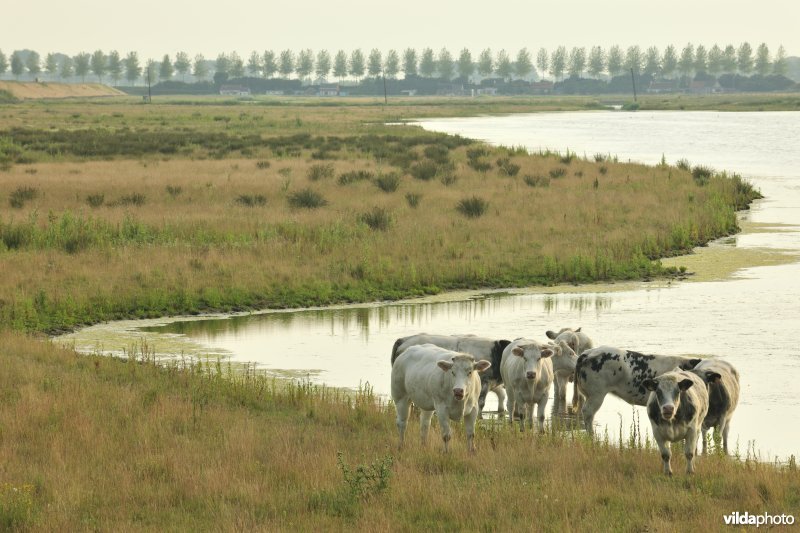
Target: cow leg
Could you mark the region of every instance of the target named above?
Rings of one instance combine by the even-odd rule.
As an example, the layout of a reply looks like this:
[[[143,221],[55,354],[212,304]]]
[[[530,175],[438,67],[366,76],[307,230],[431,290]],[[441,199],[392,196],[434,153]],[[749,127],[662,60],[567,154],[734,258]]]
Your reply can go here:
[[[482,412],[484,408],[486,397],[489,391],[489,383],[488,379],[481,375],[481,386],[480,393],[478,399],[478,418],[482,419]]]
[[[544,430],[545,412],[548,401],[548,395],[544,394],[542,399],[538,403],[537,415],[538,417],[538,429],[540,433],[545,431]]]
[[[426,445],[431,421],[433,415],[433,411],[421,411],[420,416],[420,429],[421,441],[422,445]]]
[[[730,426],[730,418],[724,418],[721,423],[719,430],[722,436],[724,454],[729,455],[728,446],[728,437]]]
[[[534,402],[525,402],[525,416],[522,423],[523,429],[526,423],[528,428],[532,430],[533,429],[534,409]]]
[[[451,433],[449,423],[449,418],[446,404],[436,405],[436,412],[438,420],[440,424],[440,428],[444,445],[444,451],[446,454],[449,450],[449,442],[451,438]]]
[[[497,395],[498,405],[498,412],[501,416],[505,412],[506,406],[506,392],[504,386],[501,384],[496,386],[491,390]]]
[[[702,431],[695,427],[687,430],[684,446],[684,450],[687,461],[687,474],[694,474],[694,466],[693,462],[697,445],[697,441]]]
[[[572,409],[573,413],[579,413],[582,407],[584,399],[578,389],[577,383],[573,382],[573,390],[572,405]]]
[[[514,393],[512,389],[507,389],[507,413],[509,418],[509,422],[513,427],[514,418],[514,414],[516,410],[516,399]]]
[[[404,398],[397,401],[396,406],[397,417],[396,422],[399,434],[399,448],[403,448],[405,429],[406,431],[407,422],[410,412],[411,403],[408,398]]]
[[[707,455],[708,439],[708,435],[707,433],[709,428],[705,426],[702,426],[700,434],[700,438],[702,441],[702,453],[703,455]]]
[[[469,452],[473,453],[475,452],[474,439],[476,419],[478,418],[478,414],[476,409],[473,409],[465,418],[465,428],[467,439],[467,444]]]
[[[586,431],[593,436],[594,432],[593,420],[596,413],[602,405],[606,394],[598,395],[585,398],[581,411]]]
[[[656,435],[657,431],[654,431],[654,436],[660,451],[664,470],[664,474],[672,476],[672,471],[670,463],[671,456],[671,452],[669,442],[662,439]]]

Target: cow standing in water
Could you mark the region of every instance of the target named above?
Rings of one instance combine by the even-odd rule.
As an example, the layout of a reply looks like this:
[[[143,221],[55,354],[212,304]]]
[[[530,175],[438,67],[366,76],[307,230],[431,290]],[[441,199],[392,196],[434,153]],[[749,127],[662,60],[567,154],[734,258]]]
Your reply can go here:
[[[587,432],[594,433],[593,420],[608,393],[614,394],[629,404],[643,406],[647,404],[650,392],[645,385],[645,381],[675,369],[692,370],[702,359],[679,356],[647,355],[628,350],[604,346],[583,352],[578,358],[575,371],[575,380],[576,390],[585,398],[581,413]]]
[[[538,429],[543,432],[544,427],[545,409],[553,379],[553,367],[550,358],[554,353],[553,347],[546,345],[540,345],[537,341],[526,339],[517,339],[507,346],[504,351],[501,364],[501,371],[504,381],[507,385],[509,421],[513,424],[514,414],[518,412],[524,407],[523,415],[520,419],[520,431],[524,431],[526,420],[529,427],[533,428],[533,408],[537,404]]]
[[[435,335],[423,333],[397,339],[392,348],[391,361],[393,365],[395,360],[407,347],[429,343],[456,352],[467,353],[479,360],[489,361],[492,366],[492,371],[481,375],[481,388],[478,400],[480,419],[484,407],[487,394],[490,390],[496,394],[498,399],[498,411],[503,414],[505,407],[506,395],[499,369],[503,350],[511,342],[507,340],[482,337],[469,334],[459,335]]]
[[[647,412],[652,428],[653,434],[661,453],[665,474],[672,476],[670,443],[684,440],[684,451],[687,461],[687,474],[695,473],[693,461],[698,439],[702,434],[702,426],[708,410],[709,400],[705,382],[692,372],[678,370],[665,373],[653,379],[644,380],[644,386],[651,393],[647,405]]]
[[[702,448],[703,453],[707,454],[707,445],[706,432],[713,427],[717,428],[722,437],[724,454],[729,454],[728,437],[732,415],[738,403],[740,390],[739,377],[738,371],[728,362],[720,359],[704,359],[691,371],[699,376],[708,385],[709,407],[708,412],[703,422],[702,433],[703,431]]]
[[[586,333],[582,332],[580,327],[576,329],[568,328],[563,328],[556,332],[550,330],[546,331],[546,336],[551,339],[557,344],[563,341],[575,352],[576,356],[580,356],[583,352],[593,347],[593,342]],[[557,372],[555,386],[556,397],[554,399],[560,411],[566,411],[566,386],[568,381],[574,381],[574,373],[568,376],[560,376]],[[573,386],[572,411],[577,413],[581,407],[581,396],[577,393],[577,386]]]
[[[480,374],[492,365],[487,361],[476,361],[472,355],[450,351],[431,344],[409,347],[395,359],[391,373],[391,395],[396,407],[399,436],[399,447],[403,446],[406,427],[412,402],[421,412],[421,441],[425,445],[432,416],[436,413],[441,429],[445,453],[451,438],[449,422],[464,420],[469,452],[474,452],[474,429],[478,414],[478,397],[480,390]]]

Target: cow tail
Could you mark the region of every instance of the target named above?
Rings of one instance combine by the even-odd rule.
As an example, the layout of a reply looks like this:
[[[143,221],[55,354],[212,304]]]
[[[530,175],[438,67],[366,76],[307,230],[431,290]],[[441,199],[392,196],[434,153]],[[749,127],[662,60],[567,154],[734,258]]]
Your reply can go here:
[[[580,394],[580,371],[582,366],[588,358],[587,354],[584,351],[578,358],[576,363],[575,372],[574,385],[575,383],[575,392]]]
[[[394,363],[399,354],[397,353],[399,348],[402,344],[404,340],[404,338],[398,338],[395,342],[392,349],[391,356],[391,365],[393,366]]]

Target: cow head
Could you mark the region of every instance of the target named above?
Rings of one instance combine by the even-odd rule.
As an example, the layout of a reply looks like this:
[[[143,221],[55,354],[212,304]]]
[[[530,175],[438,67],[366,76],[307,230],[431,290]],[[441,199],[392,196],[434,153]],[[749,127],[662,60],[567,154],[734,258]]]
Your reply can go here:
[[[670,372],[653,379],[648,379],[643,382],[644,386],[649,390],[653,392],[651,396],[651,402],[654,396],[661,418],[669,422],[673,419],[679,408],[681,399],[681,392],[688,390],[695,383],[690,379],[686,378],[685,375],[677,372]]]
[[[480,373],[491,367],[490,361],[481,360],[476,362],[473,356],[466,354],[459,354],[454,356],[449,360],[442,360],[437,362],[438,367],[445,372],[450,372],[452,375],[452,390],[454,398],[459,401],[463,400],[470,389],[469,386],[471,381],[476,377],[475,372]]]
[[[575,349],[566,342],[562,340],[558,342],[557,348],[558,348],[553,357],[560,357],[560,362],[574,371],[578,358],[576,354]]]
[[[697,358],[693,358],[685,361],[680,364],[679,367],[682,370],[690,370],[695,369],[693,368],[703,360],[698,358]]]
[[[524,361],[524,372],[527,379],[532,381],[536,379],[539,372],[542,359],[550,357],[554,354],[554,350],[552,346],[541,347],[536,343],[522,344],[515,347],[511,352],[514,356],[521,357]]]

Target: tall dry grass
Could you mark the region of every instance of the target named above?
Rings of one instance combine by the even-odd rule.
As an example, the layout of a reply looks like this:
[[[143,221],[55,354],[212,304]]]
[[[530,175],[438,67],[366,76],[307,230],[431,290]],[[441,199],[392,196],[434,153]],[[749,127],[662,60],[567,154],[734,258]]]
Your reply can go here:
[[[5,489],[0,488],[0,527],[35,531],[74,530],[325,530],[408,531],[426,529],[581,531],[614,530],[719,530],[725,513],[739,511],[800,514],[800,477],[794,464],[778,466],[712,455],[700,458],[696,475],[663,476],[657,450],[636,444],[619,448],[568,434],[523,435],[505,425],[479,424],[476,455],[467,453],[463,428],[458,424],[449,455],[442,453],[438,429],[434,426],[428,447],[419,446],[416,417],[410,425],[406,448],[398,453],[393,408],[377,403],[369,393],[352,394],[300,384],[287,384],[249,372],[228,375],[225,364],[155,366],[142,346],[129,361],[85,356],[15,333],[0,333],[0,390],[2,394],[0,454]],[[676,451],[677,472],[682,472],[682,455]]]
[[[15,158],[0,184],[0,257],[8,274],[0,279],[0,322],[18,329],[55,331],[101,320],[225,309],[298,306],[393,298],[465,287],[521,285],[648,277],[662,272],[655,260],[736,230],[733,207],[738,205],[733,180],[718,176],[699,186],[688,169],[587,161],[577,157],[470,146],[461,141],[417,130],[364,123],[384,113],[372,108],[269,108],[98,105],[81,108],[65,105],[13,107],[4,118],[6,128],[14,117],[28,124],[25,144],[13,133],[0,143]],[[135,146],[137,130],[168,133],[168,139],[196,138],[234,148],[214,156],[201,146],[188,144],[172,155],[148,153],[130,160],[124,155],[152,145]],[[120,152],[109,161],[78,156],[81,146],[70,146],[68,137],[55,141],[42,126],[51,123],[57,128],[75,128]],[[476,198],[489,208],[472,220],[457,211],[464,198]],[[308,210],[294,198],[319,194],[319,207]],[[430,165],[436,179],[415,179],[415,167]],[[395,190],[386,191],[381,178],[396,176]],[[124,146],[113,132],[128,132]],[[337,142],[318,134],[335,131]],[[380,224],[370,223],[375,213],[381,214]],[[418,198],[413,208],[406,196]],[[412,147],[402,144],[415,135]]]

